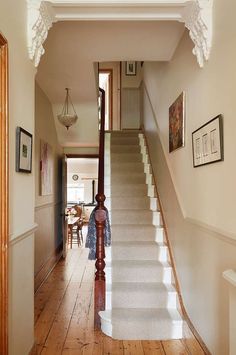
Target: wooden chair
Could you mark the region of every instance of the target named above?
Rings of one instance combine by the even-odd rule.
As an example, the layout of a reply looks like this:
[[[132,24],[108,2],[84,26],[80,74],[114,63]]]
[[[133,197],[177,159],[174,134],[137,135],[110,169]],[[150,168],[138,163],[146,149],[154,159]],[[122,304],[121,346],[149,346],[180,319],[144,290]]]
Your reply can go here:
[[[73,215],[76,217],[79,217],[79,219],[75,225],[72,229],[72,234],[73,235],[69,236],[69,240],[71,237],[70,244],[72,246],[73,239],[75,234],[76,236],[76,241],[78,245],[78,246],[82,246],[83,242],[83,234],[82,232],[83,224],[82,211],[83,213],[82,207],[78,205],[75,205],[71,208],[74,209],[76,212],[77,213]]]

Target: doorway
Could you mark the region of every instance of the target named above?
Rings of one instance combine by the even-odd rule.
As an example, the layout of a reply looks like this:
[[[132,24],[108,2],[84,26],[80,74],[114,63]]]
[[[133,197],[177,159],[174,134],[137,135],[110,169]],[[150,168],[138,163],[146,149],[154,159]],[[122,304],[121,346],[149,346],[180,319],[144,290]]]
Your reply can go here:
[[[112,130],[113,122],[113,74],[113,70],[111,69],[100,69],[99,72],[99,87],[103,89],[105,92],[105,131],[107,131]]]
[[[81,240],[78,241],[78,236],[75,235],[75,242],[79,245],[83,247],[84,245],[87,233],[87,228],[91,212],[95,207],[97,203],[96,202],[95,197],[97,193],[98,179],[98,157],[73,157],[67,156],[67,181],[66,185],[67,193],[66,192],[67,197],[66,206],[69,216],[68,220],[69,222],[70,217],[80,217]],[[72,229],[68,237],[71,243],[69,243],[71,248],[73,243],[73,233]]]
[[[8,311],[8,236],[9,232],[8,217],[9,196],[8,187],[8,151],[9,147],[8,142],[8,46],[7,41],[0,33],[0,138],[0,197],[1,195],[0,204],[0,249],[0,288],[1,292],[0,297],[0,353],[8,355],[8,315],[7,317]]]

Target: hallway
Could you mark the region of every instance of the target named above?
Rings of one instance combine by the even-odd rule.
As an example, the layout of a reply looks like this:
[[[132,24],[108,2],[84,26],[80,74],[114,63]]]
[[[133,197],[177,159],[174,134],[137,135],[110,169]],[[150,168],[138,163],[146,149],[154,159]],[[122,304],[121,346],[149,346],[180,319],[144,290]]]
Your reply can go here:
[[[113,340],[100,332],[93,330],[93,286],[94,262],[87,260],[87,249],[77,248],[68,251],[68,255],[65,261],[62,258],[46,281],[39,289],[35,297],[35,335],[37,346],[37,354],[52,355],[56,354],[75,355],[85,354],[90,355],[95,354],[154,355],[188,355],[203,355],[204,353],[199,344],[194,338],[188,327],[184,329],[185,335],[185,339],[180,340],[162,341],[123,341]]]

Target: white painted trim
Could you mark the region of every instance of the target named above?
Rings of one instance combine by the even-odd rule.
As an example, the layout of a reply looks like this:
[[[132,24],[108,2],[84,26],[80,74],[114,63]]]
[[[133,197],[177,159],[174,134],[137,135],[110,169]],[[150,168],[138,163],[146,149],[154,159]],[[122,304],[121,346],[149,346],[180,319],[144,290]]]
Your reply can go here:
[[[143,0],[82,0],[53,0],[49,1],[41,0],[27,0],[28,4],[28,45],[29,57],[34,63],[35,67],[37,67],[44,52],[43,44],[47,37],[48,33],[54,22],[63,21],[115,21],[158,21],[174,21],[183,22],[189,30],[189,34],[195,46],[192,53],[196,55],[199,66],[203,67],[205,61],[209,59],[212,43],[212,10],[213,0],[150,0],[147,2]]]
[[[193,224],[209,233],[215,237],[223,241],[231,244],[236,245],[236,234],[234,233],[229,232],[225,230],[220,229],[211,225],[209,225],[196,219],[189,217],[185,217],[185,220],[189,223]]]
[[[37,211],[45,208],[52,207],[62,204],[62,201],[57,201],[59,202],[50,202],[40,205],[35,206],[35,211]]]
[[[17,232],[10,235],[10,239],[9,243],[10,247],[20,242],[26,238],[30,236],[37,230],[38,226],[37,222],[36,224],[35,222],[32,226],[23,231]]]
[[[234,270],[230,269],[223,272],[223,278],[229,282],[232,286],[236,287],[236,271]]]

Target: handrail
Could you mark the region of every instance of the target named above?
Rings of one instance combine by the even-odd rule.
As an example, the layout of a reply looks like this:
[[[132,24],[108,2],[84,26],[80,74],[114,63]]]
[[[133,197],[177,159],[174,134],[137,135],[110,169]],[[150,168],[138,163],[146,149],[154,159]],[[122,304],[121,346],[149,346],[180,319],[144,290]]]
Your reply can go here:
[[[100,328],[101,326],[99,314],[99,311],[105,310],[105,274],[104,270],[105,266],[105,260],[104,234],[106,215],[106,209],[104,205],[105,198],[104,191],[104,152],[105,130],[105,91],[99,87],[99,91],[101,94],[101,105],[100,109],[101,117],[100,126],[99,149],[99,157],[98,180],[98,193],[96,196],[97,205],[95,208],[96,236],[96,260],[95,265],[96,269],[95,276],[94,304],[94,324],[95,328]]]

